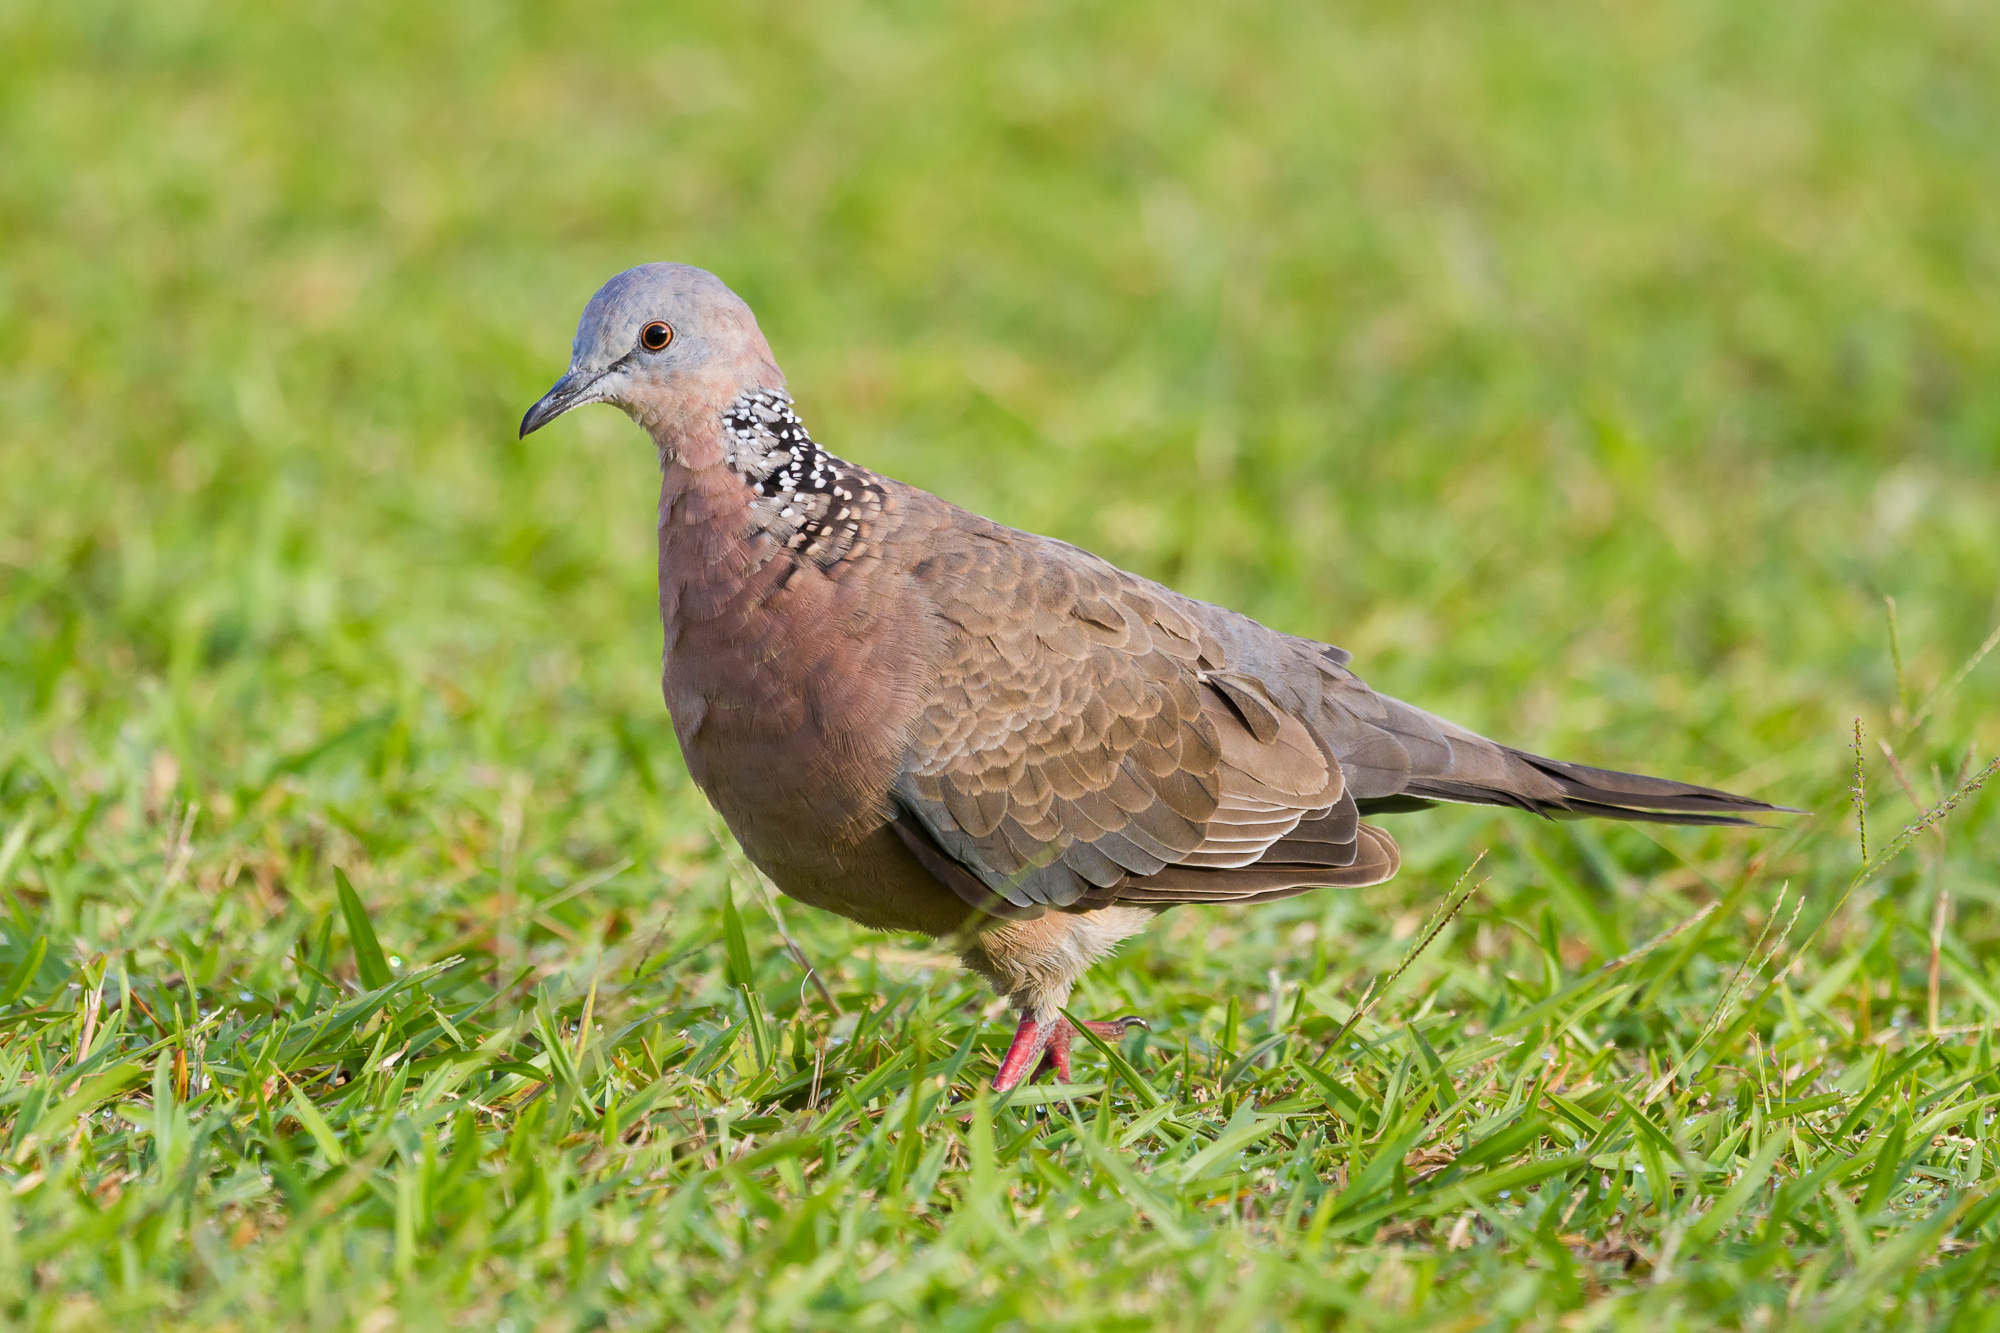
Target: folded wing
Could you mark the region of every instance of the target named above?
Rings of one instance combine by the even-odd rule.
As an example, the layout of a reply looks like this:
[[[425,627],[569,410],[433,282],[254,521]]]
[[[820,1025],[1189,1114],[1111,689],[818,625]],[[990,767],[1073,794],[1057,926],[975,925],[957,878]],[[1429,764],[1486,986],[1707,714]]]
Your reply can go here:
[[[1395,871],[1394,843],[1362,825],[1339,763],[1298,714],[1277,705],[1262,680],[1230,669],[1220,647],[1176,599],[1066,546],[975,541],[969,548],[923,563],[917,577],[932,581],[951,644],[895,791],[898,834],[927,868],[971,906],[994,915],[1033,916],[1049,909],[1086,910],[1116,902],[1155,903],[1260,899],[1323,885],[1377,882]]]

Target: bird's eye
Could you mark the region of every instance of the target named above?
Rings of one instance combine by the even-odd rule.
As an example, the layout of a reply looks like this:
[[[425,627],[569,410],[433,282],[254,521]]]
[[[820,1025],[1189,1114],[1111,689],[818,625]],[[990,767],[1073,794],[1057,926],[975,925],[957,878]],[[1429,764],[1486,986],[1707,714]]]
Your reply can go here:
[[[668,346],[674,336],[671,328],[664,322],[655,321],[644,326],[640,334],[640,344],[646,350],[656,352],[662,350]]]

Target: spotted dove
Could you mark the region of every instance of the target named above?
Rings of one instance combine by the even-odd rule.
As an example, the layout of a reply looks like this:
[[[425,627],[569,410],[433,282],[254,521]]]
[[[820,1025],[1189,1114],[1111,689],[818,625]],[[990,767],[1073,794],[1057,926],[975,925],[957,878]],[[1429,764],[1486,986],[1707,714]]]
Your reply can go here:
[[[1513,807],[1547,816],[1726,825],[1779,807],[1712,789],[1552,760],[1504,746],[1369,688],[1350,669],[1347,651],[1287,634],[1127,573],[1072,545],[1002,526],[826,452],[794,412],[784,378],[747,305],[707,271],[660,262],[619,273],[591,299],[579,323],[568,371],[522,419],[523,436],[583,403],[613,402],[653,436],[662,472],[657,546],[666,699],[689,771],[755,863],[790,897],[873,927],[945,938],[1021,1015],[996,1088],[1051,1066],[1067,1080],[1073,1031],[1060,1010],[1088,965],[1177,903],[1261,903],[1324,887],[1376,885],[1398,871],[1397,844],[1363,817],[1454,802]]]

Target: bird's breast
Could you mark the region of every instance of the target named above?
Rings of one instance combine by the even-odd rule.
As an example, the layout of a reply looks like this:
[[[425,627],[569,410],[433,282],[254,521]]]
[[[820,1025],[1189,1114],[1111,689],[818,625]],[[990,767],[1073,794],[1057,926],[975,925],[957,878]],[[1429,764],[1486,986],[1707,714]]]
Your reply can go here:
[[[899,770],[920,705],[923,616],[910,614],[895,585],[884,586],[820,564],[758,533],[715,560],[711,551],[683,560],[666,551],[662,562],[663,690],[691,774],[759,863],[812,849],[858,844],[885,821],[887,794]]]

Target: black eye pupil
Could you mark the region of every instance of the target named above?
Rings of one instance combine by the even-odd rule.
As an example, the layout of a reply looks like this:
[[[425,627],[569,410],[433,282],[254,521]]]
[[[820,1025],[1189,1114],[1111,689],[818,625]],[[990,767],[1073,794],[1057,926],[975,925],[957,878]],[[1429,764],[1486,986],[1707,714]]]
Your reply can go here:
[[[668,326],[663,323],[656,322],[646,326],[642,331],[641,342],[646,349],[656,351],[665,347],[671,339],[671,332]]]

